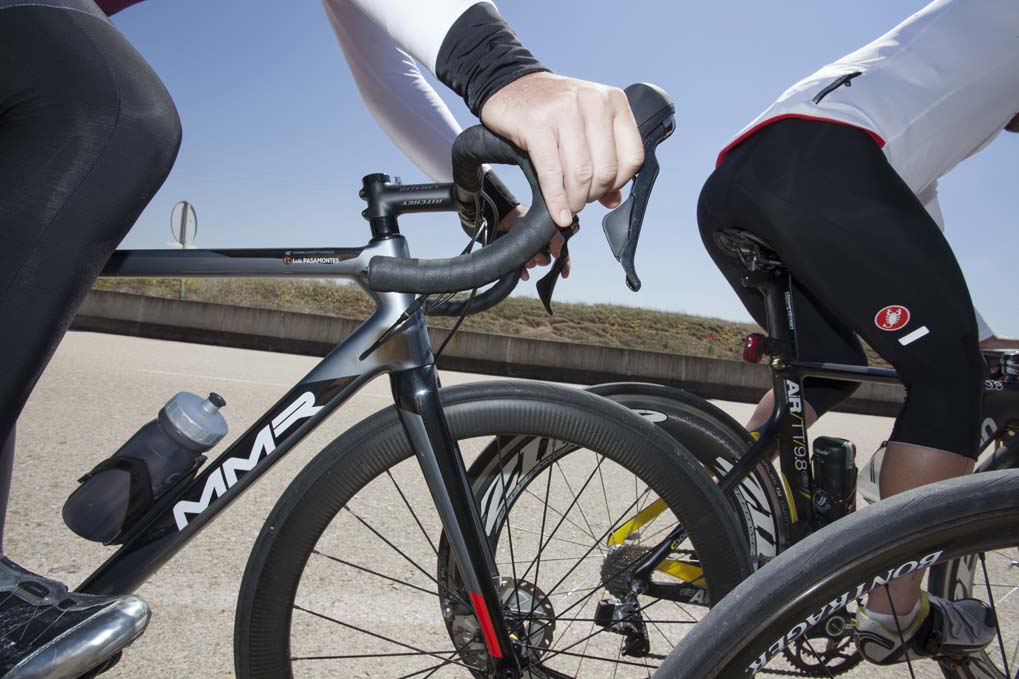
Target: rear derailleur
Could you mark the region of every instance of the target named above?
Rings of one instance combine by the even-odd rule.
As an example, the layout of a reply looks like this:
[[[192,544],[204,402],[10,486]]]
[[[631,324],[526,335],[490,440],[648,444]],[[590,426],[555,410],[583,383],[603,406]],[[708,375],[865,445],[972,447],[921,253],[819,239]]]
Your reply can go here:
[[[665,655],[650,654],[650,642],[646,624],[643,618],[637,595],[632,593],[620,599],[601,600],[596,608],[594,621],[597,625],[609,631],[623,636],[622,655],[632,657],[664,659]]]

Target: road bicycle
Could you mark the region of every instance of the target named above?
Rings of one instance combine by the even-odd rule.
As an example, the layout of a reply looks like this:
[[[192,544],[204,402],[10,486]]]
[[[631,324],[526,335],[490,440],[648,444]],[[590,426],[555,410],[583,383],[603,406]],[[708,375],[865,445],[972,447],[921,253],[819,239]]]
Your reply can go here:
[[[376,312],[213,461],[183,477],[111,541],[122,546],[78,588],[89,593],[125,593],[134,590],[364,384],[383,373],[391,380],[394,404],[351,428],[315,456],[283,493],[254,544],[241,586],[235,624],[235,670],[242,679],[300,677],[646,677],[694,618],[689,611],[718,600],[751,572],[744,535],[720,491],[693,456],[652,421],[595,393],[541,384],[497,382],[440,389],[424,315],[466,316],[496,304],[512,291],[524,263],[545,247],[556,227],[544,209],[534,209],[509,233],[477,250],[444,260],[412,260],[397,218],[416,212],[460,212],[462,220],[478,219],[482,163],[518,164],[531,186],[533,206],[544,204],[527,155],[480,126],[464,131],[453,148],[454,184],[401,185],[382,173],[365,176],[361,193],[373,239],[360,248],[156,251],[117,251],[105,267],[103,276],[228,277],[317,277],[354,280],[374,300]],[[605,218],[606,235],[632,286],[639,286],[632,264],[643,215],[658,170],[654,148],[672,132],[674,108],[663,90],[640,84],[626,90],[644,141],[646,159],[626,202]],[[636,626],[626,618],[590,631],[587,623],[601,614],[600,595],[624,587],[625,556],[682,524],[685,536],[671,544],[652,581],[677,585],[639,601],[642,627],[655,629],[657,656],[648,648],[623,648],[623,639],[608,629]],[[630,519],[654,505],[655,521],[636,529]],[[612,387],[619,401],[637,387]],[[448,294],[470,290],[466,299]]]
[[[985,351],[991,375],[983,384],[982,462],[978,474],[943,486],[940,483],[838,519],[830,530],[818,530],[824,526],[802,412],[803,378],[820,377],[858,382],[898,382],[895,371],[861,366],[806,362],[796,360],[796,289],[791,276],[768,245],[748,232],[733,230],[720,233],[719,244],[748,268],[742,284],[763,294],[767,312],[768,337],[752,334],[745,345],[744,360],[757,361],[770,355],[776,406],[760,437],[719,480],[719,485],[733,500],[774,503],[764,511],[741,512],[757,564],[764,567],[712,610],[661,667],[659,676],[709,679],[714,677],[748,677],[760,672],[793,676],[945,676],[965,679],[1019,677],[1019,630],[1005,630],[996,646],[966,659],[891,670],[893,674],[875,675],[878,669],[862,661],[852,642],[852,622],[859,598],[889,579],[932,565],[926,588],[933,594],[951,599],[982,597],[998,609],[999,619],[1008,619],[1019,600],[1000,603],[1019,591],[1019,552],[1015,550],[1019,501],[1019,352]],[[652,568],[665,543],[682,537],[681,526],[629,565],[630,589],[654,593],[658,585],[640,580]],[[766,463],[777,447],[781,473],[775,493],[747,493],[749,475]]]

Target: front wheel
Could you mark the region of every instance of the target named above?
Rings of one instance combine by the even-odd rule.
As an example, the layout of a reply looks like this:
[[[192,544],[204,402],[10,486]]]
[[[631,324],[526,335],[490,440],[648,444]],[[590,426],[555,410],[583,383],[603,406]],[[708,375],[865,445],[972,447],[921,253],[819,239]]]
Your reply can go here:
[[[661,669],[661,676],[673,679],[731,679],[770,674],[790,674],[786,661],[789,651],[817,666],[813,675],[864,679],[948,676],[959,679],[1010,679],[1019,671],[1019,632],[1015,624],[1019,603],[1019,471],[1004,470],[971,475],[915,489],[863,509],[808,537],[755,573],[727,597],[678,645]],[[951,588],[939,582],[948,573],[958,573],[962,562],[975,577],[966,576],[966,583],[978,581],[980,587],[967,587],[963,595],[981,598],[996,610],[1001,635],[983,653],[943,662],[925,659],[884,667],[863,663],[849,667],[842,652],[851,641],[851,619],[870,591],[919,569],[930,569],[926,589],[951,596]]]
[[[491,383],[442,389],[441,397],[452,434],[468,459],[486,460],[485,483],[474,482],[476,498],[496,558],[503,611],[522,665],[532,667],[531,676],[580,677],[647,677],[702,613],[706,602],[717,601],[750,571],[742,530],[723,497],[693,457],[662,432],[617,404],[577,390],[523,383]],[[290,485],[265,524],[249,560],[239,599],[235,638],[237,673],[241,679],[308,677],[493,677],[478,625],[444,543],[439,520],[394,409],[390,407],[352,428],[320,453]],[[653,599],[625,590],[626,566],[679,523],[685,527],[690,539],[674,545],[655,579],[679,583],[691,601]]]

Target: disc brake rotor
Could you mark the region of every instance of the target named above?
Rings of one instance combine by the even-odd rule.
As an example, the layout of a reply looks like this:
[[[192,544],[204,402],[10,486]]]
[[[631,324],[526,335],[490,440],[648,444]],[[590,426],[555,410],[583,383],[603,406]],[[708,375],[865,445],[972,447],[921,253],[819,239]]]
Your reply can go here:
[[[530,582],[503,577],[497,583],[497,591],[510,637],[518,647],[522,658],[526,658],[529,663],[538,664],[552,643],[556,624],[554,609],[544,592]],[[448,611],[450,635],[457,650],[463,661],[472,667],[480,669],[488,666],[488,652],[481,627],[473,611],[463,606],[458,606],[453,610]]]

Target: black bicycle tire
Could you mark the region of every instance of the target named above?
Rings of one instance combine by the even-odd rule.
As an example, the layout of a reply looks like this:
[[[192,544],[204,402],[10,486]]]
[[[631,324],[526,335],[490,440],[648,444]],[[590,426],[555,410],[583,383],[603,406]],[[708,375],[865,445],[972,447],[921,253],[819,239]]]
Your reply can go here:
[[[713,609],[677,646],[655,676],[673,679],[724,679],[753,676],[749,669],[759,657],[820,607],[879,575],[937,549],[944,550],[939,563],[958,555],[1019,544],[1019,474],[1014,469],[970,475],[913,490],[865,508],[806,538],[749,578]]]
[[[933,594],[946,599],[962,598],[971,594],[968,590],[965,594],[953,590],[959,585],[971,586],[972,582],[963,582],[963,577],[959,571],[961,560],[957,560],[942,564],[931,570],[926,590]],[[996,450],[977,466],[976,473],[980,473],[1013,469],[1019,469],[1019,439],[1013,439]],[[968,679],[967,675],[943,666],[941,670],[946,679]],[[991,664],[997,661],[986,655],[989,650],[981,651]],[[992,645],[990,653],[995,650]]]
[[[720,492],[695,459],[656,427],[619,405],[586,392],[555,386],[521,382],[493,382],[450,387],[439,392],[454,439],[501,434],[532,434],[574,442],[588,448],[605,451],[668,485],[669,504],[688,528],[710,579],[708,586],[712,599],[719,600],[751,571],[741,527]],[[265,523],[251,553],[241,585],[235,625],[235,662],[238,679],[283,679],[290,676],[290,628],[292,605],[305,564],[320,535],[347,500],[370,480],[413,454],[399,423],[395,409],[390,406],[354,426],[322,450],[288,486]]]

